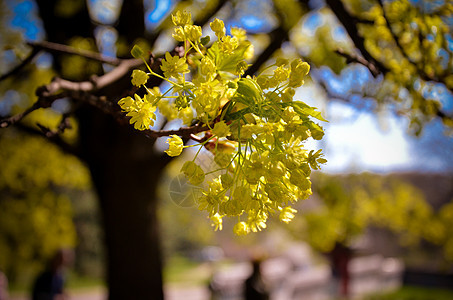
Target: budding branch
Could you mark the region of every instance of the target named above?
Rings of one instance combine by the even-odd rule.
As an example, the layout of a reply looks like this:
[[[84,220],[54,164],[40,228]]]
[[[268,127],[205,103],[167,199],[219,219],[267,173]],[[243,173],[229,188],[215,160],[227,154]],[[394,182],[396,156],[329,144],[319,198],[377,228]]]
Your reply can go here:
[[[28,43],[33,49],[29,57],[14,69],[1,77],[2,80],[16,73],[27,64],[42,50],[50,52],[57,52],[81,56],[90,59],[115,66],[115,68],[104,75],[91,77],[89,81],[76,82],[57,77],[48,84],[40,87],[36,91],[38,99],[35,103],[24,111],[13,116],[0,120],[0,128],[4,128],[14,124],[20,121],[30,113],[41,108],[49,108],[55,100],[69,98],[75,101],[83,102],[98,108],[104,112],[113,116],[120,121],[126,118],[119,108],[113,101],[109,101],[107,97],[95,95],[95,93],[104,88],[115,84],[117,81],[131,73],[133,69],[137,68],[143,65],[143,61],[139,59],[122,59],[106,57],[100,54],[89,51],[83,51],[64,45],[57,44],[43,41],[45,42],[38,42]],[[175,134],[187,138],[195,138],[194,134],[208,130],[208,126],[204,125],[193,125],[195,126],[185,127],[175,130],[146,130],[144,133],[147,137],[154,138]],[[37,124],[46,136],[52,135],[53,136],[62,132],[61,127],[56,132]],[[64,119],[66,123],[67,116]]]

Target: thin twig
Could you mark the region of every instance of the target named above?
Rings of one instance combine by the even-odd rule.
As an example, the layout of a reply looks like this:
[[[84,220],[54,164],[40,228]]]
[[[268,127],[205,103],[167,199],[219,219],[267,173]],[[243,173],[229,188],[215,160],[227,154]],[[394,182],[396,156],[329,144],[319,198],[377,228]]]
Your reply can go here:
[[[388,28],[396,44],[404,58],[406,58],[411,64],[416,65],[416,62],[411,59],[408,55],[399,41],[399,37],[397,36],[390,23],[387,15],[385,11],[384,6],[382,0],[377,0],[377,1],[381,8],[383,13],[383,16],[386,22]]]
[[[209,130],[209,127],[206,125],[193,125],[195,126],[186,127],[182,127],[178,129],[174,130],[160,130],[156,131],[152,130],[148,130],[144,131],[144,132],[147,137],[154,138],[173,135],[178,135],[184,138],[191,138],[191,135],[194,134],[205,131]]]
[[[423,68],[415,61],[409,57],[404,48],[401,44],[398,37],[392,27],[389,21],[387,14],[386,14],[382,0],[377,0],[383,12],[383,16],[386,21],[387,26],[395,43],[397,47],[400,51],[404,58],[406,58],[410,64],[412,64],[416,69],[421,79],[428,81],[432,81],[437,82],[444,84],[446,88],[453,92],[453,90],[447,85],[446,80],[442,77],[434,76],[427,74]],[[422,40],[420,38],[420,45],[422,44]],[[424,54],[422,57],[426,57]]]
[[[34,58],[40,51],[39,49],[33,48],[30,54],[18,65],[12,69],[8,72],[0,76],[0,81],[2,81],[9,77],[14,75],[22,69],[31,62]]]
[[[22,123],[17,123],[19,124],[15,124],[14,128],[16,128],[26,133],[30,134],[44,138],[57,146],[62,150],[67,153],[73,155],[77,157],[82,158],[79,151],[76,147],[72,146],[62,139],[60,135],[55,135],[48,137],[44,134],[42,130],[39,130],[31,127]]]
[[[32,112],[38,109],[43,108],[49,107],[55,100],[60,99],[65,97],[65,93],[59,93],[61,94],[54,95],[50,95],[46,97],[39,97],[38,100],[32,106],[28,108],[24,111],[13,116],[5,118],[1,120],[0,121],[0,128],[5,128],[18,122],[28,115]]]
[[[75,55],[83,57],[100,62],[112,65],[117,66],[121,63],[121,59],[106,56],[99,53],[86,50],[78,49],[65,45],[50,42],[46,41],[39,42],[28,42],[26,43],[35,49],[41,50],[45,50],[49,52],[63,53]]]
[[[373,75],[375,77],[379,75],[381,73],[379,69],[374,64],[355,53],[349,53],[345,52],[343,48],[339,48],[335,50],[336,53],[346,58],[347,62],[347,63],[354,62],[361,64],[368,68]]]
[[[383,73],[387,72],[388,68],[374,58],[368,51],[365,46],[365,41],[363,37],[359,33],[357,27],[357,23],[361,23],[357,19],[350,15],[340,0],[326,0],[326,2],[331,9],[331,11],[335,14],[337,18],[346,30],[349,36],[353,42],[355,46],[361,53],[364,59],[375,65],[377,69]]]

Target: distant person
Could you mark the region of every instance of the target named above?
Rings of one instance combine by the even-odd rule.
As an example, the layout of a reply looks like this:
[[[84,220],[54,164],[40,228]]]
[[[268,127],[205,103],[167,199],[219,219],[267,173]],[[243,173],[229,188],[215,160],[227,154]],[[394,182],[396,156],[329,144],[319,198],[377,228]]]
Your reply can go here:
[[[64,292],[64,288],[65,280],[64,276],[66,267],[67,267],[72,263],[73,259],[73,251],[66,249],[59,249],[56,253],[51,259],[48,264],[46,268],[43,272],[39,274],[35,281],[32,292],[32,300],[61,300],[68,299]]]
[[[252,273],[245,282],[245,300],[269,300],[269,294],[266,288],[261,272],[261,260],[257,259],[252,260],[253,269]]]
[[[9,299],[8,292],[8,281],[6,276],[0,269],[0,300],[5,300]]]

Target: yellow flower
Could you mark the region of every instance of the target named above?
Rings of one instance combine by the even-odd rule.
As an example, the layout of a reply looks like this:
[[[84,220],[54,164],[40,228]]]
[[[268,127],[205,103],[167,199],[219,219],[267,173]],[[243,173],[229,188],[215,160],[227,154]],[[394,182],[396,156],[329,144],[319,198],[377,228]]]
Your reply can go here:
[[[226,53],[230,53],[233,51],[238,47],[239,43],[237,37],[225,36],[221,39],[221,43],[219,45],[223,52],[224,51]]]
[[[175,156],[179,156],[183,150],[184,144],[182,140],[179,136],[175,135],[171,135],[169,139],[165,142],[169,144],[169,149],[164,151],[168,154],[168,155],[173,157]]]
[[[173,32],[172,36],[176,41],[183,42],[185,40],[185,36],[184,29],[180,26],[179,26],[174,29],[174,34]]]
[[[201,37],[202,33],[202,29],[200,26],[194,25],[187,25],[184,27],[184,31],[186,35],[186,36],[189,40],[194,42],[198,40]]]
[[[239,40],[240,42],[245,40],[246,38],[246,30],[245,30],[241,28],[240,28],[235,27],[231,28],[231,34]]]
[[[201,167],[196,164],[195,162],[191,161],[187,161],[183,166],[181,169],[181,173],[182,172],[189,178],[189,182],[195,185],[199,185],[203,182],[205,178],[205,174]]]
[[[211,217],[210,218],[213,223],[212,222],[211,226],[216,228],[213,229],[216,231],[218,230],[221,231],[223,228],[222,216],[221,216],[217,213]]]
[[[215,18],[213,22],[210,23],[210,27],[214,32],[216,36],[220,39],[225,35],[226,31],[223,21],[216,18]]]
[[[149,127],[154,125],[154,120],[156,119],[156,115],[154,113],[156,109],[156,107],[151,105],[150,103],[145,103],[140,106],[138,110],[134,111],[131,111],[126,115],[131,117],[130,122],[130,124],[134,124],[134,128],[138,130],[145,130],[149,129]]]
[[[249,65],[244,61],[242,60],[238,62],[236,66],[236,74],[240,76],[242,76],[244,74],[248,67]]]
[[[249,215],[247,222],[248,228],[253,232],[261,231],[261,229],[263,229],[267,227],[266,223],[267,217],[266,213],[262,212],[253,213]]]
[[[183,12],[182,12],[178,10],[175,14],[172,14],[172,21],[175,26],[183,26],[191,23],[191,13]]]
[[[133,98],[129,96],[127,97],[125,97],[118,101],[118,105],[120,106],[123,111],[128,112],[132,110],[135,104],[135,102]]]
[[[193,117],[193,109],[189,106],[187,107],[182,109],[178,111],[178,117],[184,122],[182,123],[188,126],[192,123]]]
[[[203,75],[210,75],[215,73],[216,72],[216,68],[214,63],[210,58],[206,56],[200,62],[200,73]]]
[[[162,60],[161,70],[164,72],[164,76],[168,78],[171,77],[177,78],[180,76],[179,73],[187,73],[189,72],[187,63],[186,62],[185,58],[180,58],[177,56],[171,56],[171,55],[168,51],[165,55],[165,59]]]
[[[176,119],[178,115],[178,112],[173,103],[171,103],[167,100],[162,100],[158,102],[157,106],[159,110],[160,113],[169,121]]]
[[[160,92],[159,87],[153,87],[152,89],[146,88],[147,92],[147,94],[145,94],[144,99],[147,102],[153,104],[157,102],[161,97],[162,96]]]
[[[132,77],[132,81],[131,79],[132,84],[136,86],[140,86],[146,84],[147,81],[149,77],[144,71],[138,70],[134,70],[131,77]]]
[[[248,234],[250,230],[248,226],[245,222],[239,222],[234,226],[233,230],[236,235],[244,235]]]
[[[280,66],[274,70],[274,76],[277,81],[281,83],[282,82],[286,81],[288,79],[290,72],[290,70],[289,69],[284,67],[285,66]]]
[[[233,155],[227,152],[219,151],[218,151],[215,153],[214,160],[221,168],[225,168],[229,165],[230,165]]]
[[[212,130],[213,134],[220,138],[228,136],[231,134],[229,128],[229,126],[224,122],[226,121],[220,121],[215,124],[213,129]]]
[[[304,62],[300,59],[295,59],[295,60],[291,62],[291,71],[289,79],[289,86],[292,87],[297,87],[301,86],[304,82],[303,78],[308,74],[310,69],[310,65],[308,63]]]
[[[281,97],[283,102],[288,102],[292,101],[295,94],[295,90],[291,88],[286,88],[282,94]]]
[[[290,207],[286,207],[282,209],[279,215],[279,218],[281,222],[288,223],[295,217],[295,213],[298,211]]]

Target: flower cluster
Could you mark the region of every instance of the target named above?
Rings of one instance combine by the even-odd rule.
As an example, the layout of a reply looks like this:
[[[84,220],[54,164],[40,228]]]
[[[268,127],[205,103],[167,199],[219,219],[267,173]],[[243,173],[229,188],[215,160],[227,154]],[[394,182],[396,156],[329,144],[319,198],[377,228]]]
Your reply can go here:
[[[207,127],[207,131],[198,135],[196,145],[185,146],[182,139],[174,134],[167,141],[170,148],[164,152],[171,156],[179,156],[185,147],[200,147],[194,159],[185,163],[181,170],[192,184],[199,185],[202,192],[197,204],[199,209],[207,212],[216,230],[222,230],[222,220],[225,216],[239,218],[233,232],[240,235],[265,229],[268,217],[276,213],[282,222],[289,223],[297,211],[290,206],[297,201],[308,197],[311,193],[310,172],[327,161],[322,157],[321,150],[316,151],[304,148],[304,142],[310,138],[320,140],[324,134],[322,127],[312,119],[324,120],[318,111],[302,102],[294,100],[295,89],[303,84],[311,66],[299,59],[290,60],[280,59],[264,73],[254,77],[242,77],[249,65],[247,61],[253,54],[253,47],[246,39],[244,29],[232,28],[229,36],[222,20],[216,19],[209,24],[217,39],[208,46],[210,37],[202,37],[201,27],[192,25],[190,13],[178,12],[171,17],[175,27],[173,37],[184,45],[184,54],[176,56],[166,53],[161,65],[162,75],[156,73],[148,66],[148,73],[137,69],[132,73],[132,83],[147,90],[144,97],[137,96],[123,98],[118,103],[131,119],[136,129],[144,130],[153,125],[156,109],[169,120],[180,118],[187,124],[196,122]],[[218,167],[214,170],[205,170],[194,161],[202,149],[209,151]],[[146,86],[149,76],[156,76],[171,84],[171,88],[162,95],[157,87],[151,89]],[[132,53],[135,57],[143,57],[143,52],[134,46]],[[190,82],[185,76],[191,69],[194,73]]]

